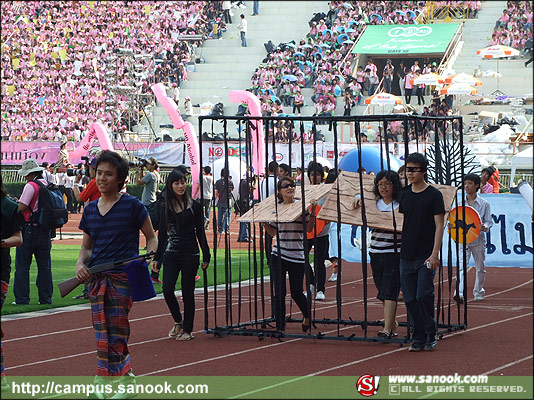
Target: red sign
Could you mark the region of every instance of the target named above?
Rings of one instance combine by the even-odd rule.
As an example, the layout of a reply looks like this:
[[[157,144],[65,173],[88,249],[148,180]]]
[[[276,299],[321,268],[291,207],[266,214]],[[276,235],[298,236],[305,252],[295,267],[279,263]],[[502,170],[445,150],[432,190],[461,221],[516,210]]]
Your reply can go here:
[[[358,380],[356,384],[356,388],[359,394],[366,397],[369,397],[377,394],[379,383],[380,377],[367,374],[368,375],[361,376]]]

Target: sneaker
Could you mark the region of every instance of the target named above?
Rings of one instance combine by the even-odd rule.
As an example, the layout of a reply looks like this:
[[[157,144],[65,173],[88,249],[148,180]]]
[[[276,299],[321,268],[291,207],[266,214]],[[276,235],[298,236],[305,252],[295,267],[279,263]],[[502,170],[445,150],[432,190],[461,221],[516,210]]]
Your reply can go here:
[[[332,273],[332,274],[328,280],[330,282],[336,282],[337,280],[337,273]]]
[[[151,279],[153,283],[160,284],[162,284],[162,281],[157,277],[152,277]]]
[[[182,329],[183,325],[182,322],[176,323],[175,321],[173,328],[169,331],[168,336],[172,338],[177,337]]]
[[[415,342],[413,343],[412,343],[408,350],[408,351],[413,352],[419,352],[423,351],[423,345],[420,343]]]
[[[482,295],[475,295],[474,300],[476,301],[480,301],[484,300],[484,296]]]
[[[195,282],[198,282],[200,280],[200,276],[198,275],[196,275],[195,278]]]
[[[463,297],[461,297],[457,294],[455,294],[453,298],[455,302],[456,301],[459,304],[463,304],[464,300],[463,302]]]
[[[318,291],[316,295],[316,300],[325,300],[325,296],[323,292],[324,291]]]
[[[178,336],[177,335],[176,340],[181,341],[186,341],[193,340],[194,338],[194,337],[191,333],[183,332]]]
[[[428,335],[427,338],[424,348],[424,351],[432,351],[436,348],[437,344],[437,339],[436,341],[435,335]]]
[[[75,296],[73,296],[73,299],[79,300],[80,299],[89,299],[89,295],[86,293],[82,293],[82,294]]]

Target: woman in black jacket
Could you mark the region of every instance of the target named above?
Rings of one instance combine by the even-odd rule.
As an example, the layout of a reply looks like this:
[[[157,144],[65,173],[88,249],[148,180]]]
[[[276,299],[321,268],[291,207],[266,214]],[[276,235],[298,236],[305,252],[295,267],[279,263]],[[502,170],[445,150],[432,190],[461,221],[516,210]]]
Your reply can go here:
[[[158,234],[158,250],[151,268],[155,272],[159,272],[162,261],[164,266],[163,277],[163,294],[168,307],[174,320],[174,325],[168,336],[182,341],[194,339],[192,335],[195,307],[194,291],[195,287],[195,279],[200,261],[200,255],[199,244],[202,251],[202,268],[207,269],[210,259],[210,252],[205,233],[202,206],[198,201],[192,200],[186,189],[187,183],[185,175],[180,171],[175,169],[169,174],[165,187],[165,202],[160,211],[160,224]],[[176,282],[181,271],[182,294],[184,306],[184,316],[183,321],[177,299],[174,294]]]

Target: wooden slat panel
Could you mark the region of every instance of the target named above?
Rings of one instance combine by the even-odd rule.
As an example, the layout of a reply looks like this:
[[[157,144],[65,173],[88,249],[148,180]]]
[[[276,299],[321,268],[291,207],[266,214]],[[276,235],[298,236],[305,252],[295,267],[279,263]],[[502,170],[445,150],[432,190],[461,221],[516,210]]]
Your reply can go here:
[[[242,216],[238,218],[238,222],[291,222],[297,220],[302,214],[302,203],[299,201],[289,204],[275,203],[275,195],[273,195],[257,204]],[[319,185],[305,185],[305,204],[307,209],[311,204],[312,200],[317,200],[325,196],[332,188],[333,184],[323,184]],[[301,188],[296,186],[295,200],[300,200],[301,196]],[[277,209],[278,214],[275,213]]]
[[[361,206],[355,207],[355,196],[360,196],[360,187],[359,174],[357,173],[342,171],[339,175],[318,215],[318,218],[329,221],[338,222],[337,197],[337,186],[339,185],[340,196],[341,222],[346,224],[363,226],[362,211]],[[367,223],[368,227],[393,231],[394,229],[394,216],[395,218],[397,231],[402,231],[403,215],[396,210],[394,213],[387,213],[379,211],[376,206],[377,198],[373,192],[374,186],[374,176],[370,175],[362,175],[363,181],[364,194],[363,198],[365,203]],[[452,206],[456,194],[457,188],[449,186],[431,184],[439,190],[440,190],[444,198],[445,208],[446,212],[445,219],[447,218]]]

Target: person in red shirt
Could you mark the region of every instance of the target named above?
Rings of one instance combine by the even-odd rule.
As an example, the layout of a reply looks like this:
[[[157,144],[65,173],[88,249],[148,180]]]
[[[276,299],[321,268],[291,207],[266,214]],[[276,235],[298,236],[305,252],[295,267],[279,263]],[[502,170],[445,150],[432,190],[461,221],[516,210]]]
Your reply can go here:
[[[89,164],[89,175],[91,179],[84,190],[80,194],[79,188],[77,184],[82,178],[80,174],[76,178],[76,185],[74,185],[73,190],[75,197],[78,202],[82,202],[87,203],[98,199],[101,195],[96,184],[96,178],[95,180],[96,173],[95,169],[96,163],[96,158],[93,158]]]

